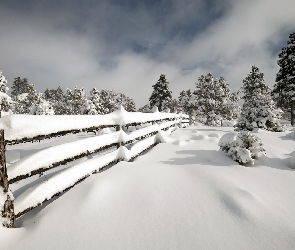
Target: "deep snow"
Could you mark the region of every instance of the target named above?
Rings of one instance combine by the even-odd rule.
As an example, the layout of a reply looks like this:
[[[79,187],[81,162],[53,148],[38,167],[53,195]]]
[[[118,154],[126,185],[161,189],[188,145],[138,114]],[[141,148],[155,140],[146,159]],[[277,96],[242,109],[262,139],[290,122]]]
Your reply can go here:
[[[17,229],[0,229],[0,249],[19,249],[144,249],[295,249],[295,171],[290,167],[295,149],[294,138],[288,136],[291,131],[277,133],[265,131],[256,133],[261,139],[267,154],[256,160],[254,166],[240,166],[219,150],[218,142],[221,135],[234,130],[230,127],[192,126],[184,129],[179,129],[171,135],[171,139],[155,147],[132,162],[122,162],[99,174],[93,175],[54,201],[32,211],[17,220]],[[17,145],[9,148],[11,158],[20,158],[25,154],[24,145]],[[19,196],[18,190],[23,189],[30,184],[20,182],[11,185],[14,195]],[[30,150],[40,147],[46,147],[50,141],[53,145],[55,138],[47,142],[30,144]],[[46,177],[31,177],[36,182]],[[47,175],[51,175],[61,170],[55,170]],[[72,135],[72,140],[79,137]]]

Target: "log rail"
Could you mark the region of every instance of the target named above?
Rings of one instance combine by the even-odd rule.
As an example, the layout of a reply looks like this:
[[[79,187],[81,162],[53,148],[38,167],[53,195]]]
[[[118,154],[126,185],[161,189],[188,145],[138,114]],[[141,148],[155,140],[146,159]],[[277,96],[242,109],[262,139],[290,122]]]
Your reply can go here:
[[[64,130],[46,134],[34,135],[30,137],[16,138],[10,138],[5,141],[5,125],[0,131],[0,226],[11,228],[15,227],[15,219],[21,216],[35,207],[40,205],[44,202],[70,189],[87,178],[92,174],[101,172],[109,166],[123,160],[132,161],[143,152],[159,143],[156,138],[159,130],[174,130],[178,127],[186,127],[189,123],[190,119],[187,115],[179,114],[175,114],[173,118],[170,113],[161,113],[161,119],[157,114],[153,120],[153,115],[149,114],[148,118],[143,121],[129,121],[126,123],[122,122],[124,115],[129,112],[124,111],[124,113],[118,113],[118,122],[111,124],[101,124],[97,126],[93,126],[76,129],[65,129]],[[38,165],[37,167],[26,172],[17,173],[17,168],[13,171],[13,163],[7,170],[5,152],[6,145],[12,145],[31,142],[39,142],[42,140],[83,132],[93,132],[95,133],[104,128],[116,128],[117,132],[112,133],[117,139],[108,143],[102,144],[96,148],[86,148],[80,152],[76,152],[60,160],[53,161],[46,165]],[[44,172],[77,159],[97,153],[110,148],[117,148],[117,150],[111,152],[112,156],[107,159],[108,156],[99,156],[104,164],[95,169],[90,166],[87,173],[83,172],[76,176],[71,183],[65,186],[60,189],[47,194],[38,202],[28,202],[26,195],[30,190],[27,190],[17,198],[14,205],[14,199],[12,193],[9,188],[9,184],[13,183],[37,174],[41,175]],[[146,127],[136,130],[128,134],[123,131],[132,126],[142,126],[144,123]],[[126,159],[116,155],[121,150],[126,150],[130,153],[130,157]],[[136,145],[141,145],[139,150],[132,150],[128,151],[124,146],[129,144]],[[74,167],[79,168],[78,164],[56,175],[69,175]],[[45,187],[41,185],[34,187],[31,190],[41,190]],[[96,138],[103,138],[103,136],[96,136]],[[13,177],[9,179],[9,172]],[[23,204],[32,204],[27,207]],[[26,199],[26,203],[21,201]],[[66,147],[66,144],[60,146]],[[102,158],[105,157],[105,162]],[[52,182],[55,180],[52,177]],[[18,204],[18,199],[21,202]]]

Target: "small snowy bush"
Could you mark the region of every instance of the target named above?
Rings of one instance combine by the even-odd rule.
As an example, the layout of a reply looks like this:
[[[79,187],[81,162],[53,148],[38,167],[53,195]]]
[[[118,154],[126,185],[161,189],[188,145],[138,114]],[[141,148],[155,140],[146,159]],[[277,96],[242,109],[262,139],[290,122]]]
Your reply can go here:
[[[228,133],[222,136],[219,141],[218,145],[219,145],[221,150],[225,152],[229,157],[241,164],[249,162],[253,165],[255,160],[265,152],[260,138],[253,134],[249,131],[243,131],[239,133]]]

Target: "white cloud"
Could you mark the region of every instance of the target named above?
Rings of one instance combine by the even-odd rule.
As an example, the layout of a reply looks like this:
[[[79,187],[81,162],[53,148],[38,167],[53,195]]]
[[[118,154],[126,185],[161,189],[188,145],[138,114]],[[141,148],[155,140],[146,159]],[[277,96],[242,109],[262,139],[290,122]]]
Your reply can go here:
[[[35,84],[38,90],[43,91],[47,88],[55,88],[60,85],[64,88],[84,87],[88,91],[93,87],[100,89],[112,89],[117,92],[121,91],[135,99],[138,108],[147,103],[153,87],[161,74],[165,74],[175,97],[184,89],[192,88],[200,75],[212,72],[216,77],[225,76],[233,90],[237,90],[242,84],[242,80],[250,72],[252,64],[258,66],[265,74],[268,85],[273,85],[278,68],[276,64],[277,56],[272,47],[284,46],[287,40],[287,35],[294,31],[295,16],[293,11],[295,7],[295,2],[291,0],[229,1],[216,1],[209,12],[213,15],[208,15],[208,8],[205,1],[187,1],[174,1],[172,6],[163,14],[165,18],[158,17],[166,4],[149,6],[141,3],[132,10],[104,1],[100,2],[99,8],[76,8],[74,12],[57,11],[53,17],[54,11],[42,12],[37,5],[32,13],[0,7],[1,37],[0,53],[1,57],[0,67],[11,85],[14,76],[26,77]],[[133,50],[135,45],[139,45],[140,51]],[[107,67],[108,62],[112,67]]]

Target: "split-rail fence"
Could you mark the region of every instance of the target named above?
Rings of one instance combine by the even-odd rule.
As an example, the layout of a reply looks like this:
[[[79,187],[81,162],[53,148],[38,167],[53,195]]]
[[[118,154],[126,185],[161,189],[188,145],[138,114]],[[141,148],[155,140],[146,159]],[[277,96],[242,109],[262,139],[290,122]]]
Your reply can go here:
[[[177,127],[186,127],[189,123],[189,116],[184,114],[164,113],[159,112],[151,113],[128,112],[121,107],[117,111],[107,115],[85,116],[49,116],[15,115],[3,116],[0,121],[0,221],[4,227],[11,228],[15,227],[15,220],[32,209],[70,189],[94,173],[98,173],[122,160],[131,161],[143,152],[161,142],[161,131],[168,130],[174,131]],[[12,145],[31,142],[39,142],[43,140],[81,132],[92,132],[100,134],[89,138],[44,149],[14,163],[7,167],[6,160],[6,147]],[[40,183],[30,188],[15,199],[9,185],[35,175],[40,175],[44,172],[67,163],[86,156],[93,155],[109,148],[106,153],[76,165],[70,167],[58,173],[44,183]],[[105,128],[113,133],[104,134],[100,132]],[[58,151],[55,157],[48,157],[44,160],[48,154],[53,154]],[[125,145],[129,146],[128,150]]]

